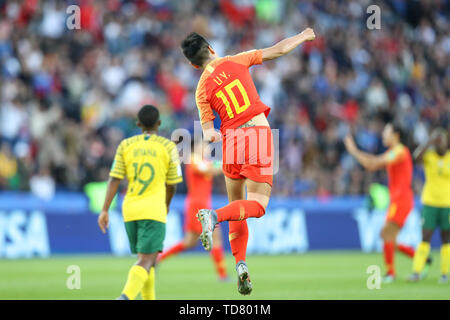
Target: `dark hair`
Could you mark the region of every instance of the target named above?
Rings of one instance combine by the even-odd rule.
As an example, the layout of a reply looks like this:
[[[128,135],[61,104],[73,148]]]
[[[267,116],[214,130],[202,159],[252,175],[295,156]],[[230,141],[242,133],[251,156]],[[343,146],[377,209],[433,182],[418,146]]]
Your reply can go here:
[[[203,66],[204,62],[209,58],[210,53],[208,49],[209,44],[204,37],[195,32],[192,32],[182,41],[181,46],[183,53],[188,60],[193,64],[197,66]]]
[[[378,113],[378,117],[384,124],[391,123],[394,121],[394,117],[393,113],[387,110],[383,110]]]
[[[159,112],[157,108],[155,106],[151,105],[145,105],[139,110],[138,115],[138,119],[141,124],[146,128],[153,128],[158,121],[159,119]]]
[[[396,120],[394,114],[390,111],[386,110],[382,110],[384,111],[379,112],[377,116],[385,125],[389,124],[392,126],[393,132],[398,134],[399,135],[399,139],[402,143],[406,143],[407,141],[406,140],[408,137],[405,130],[401,124]]]
[[[392,125],[393,132],[397,133],[399,136],[399,138],[400,142],[405,143],[406,143],[407,136],[406,132],[402,126],[401,126],[399,122],[395,121],[389,123]]]

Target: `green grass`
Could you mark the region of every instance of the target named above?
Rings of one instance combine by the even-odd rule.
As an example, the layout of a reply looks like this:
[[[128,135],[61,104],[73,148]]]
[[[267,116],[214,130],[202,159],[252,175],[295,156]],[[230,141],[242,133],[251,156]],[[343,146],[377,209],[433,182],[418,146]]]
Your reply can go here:
[[[405,281],[411,270],[411,260],[397,253],[396,264],[398,276],[396,283],[382,285],[380,290],[369,290],[366,285],[367,277],[366,270],[369,265],[382,265],[382,254],[365,254],[358,252],[315,252],[299,255],[265,256],[249,256],[247,260],[254,288],[252,295],[248,297],[241,297],[237,292],[233,256],[227,256],[227,266],[232,280],[226,284],[217,281],[212,262],[207,254],[185,254],[169,259],[158,267],[156,275],[156,290],[158,299],[308,299],[450,299],[450,284],[440,285],[437,282],[439,275],[439,252],[433,252],[434,264],[427,279],[421,282],[412,284]],[[128,270],[135,261],[133,257],[120,258],[109,256],[62,256],[48,259],[14,260],[0,260],[0,299],[114,299],[119,295],[126,279]],[[67,290],[66,282],[69,275],[66,271],[69,265],[78,265],[81,270],[81,290]]]

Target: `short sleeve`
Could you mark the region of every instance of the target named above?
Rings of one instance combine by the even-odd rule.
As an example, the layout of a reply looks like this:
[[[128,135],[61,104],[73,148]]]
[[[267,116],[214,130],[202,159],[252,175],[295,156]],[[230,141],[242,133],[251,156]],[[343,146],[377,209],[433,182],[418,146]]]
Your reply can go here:
[[[388,151],[387,152],[387,160],[389,164],[395,163],[396,162],[402,159],[405,154],[405,147],[401,145],[399,145],[394,148]]]
[[[247,51],[230,57],[230,60],[248,67],[255,65],[262,64],[263,60],[262,59],[262,51],[261,49],[257,50],[256,49],[248,51]]]
[[[124,159],[123,154],[124,144],[122,143],[124,142],[120,143],[117,149],[110,173],[110,177],[118,178],[119,179],[123,179],[126,175],[126,168]]]
[[[202,78],[199,82],[196,92],[195,96],[196,100],[196,104],[198,109],[200,121],[202,124],[215,119],[212,109],[207,97],[206,90],[203,79]]]
[[[171,142],[168,146],[169,158],[169,168],[167,173],[166,182],[168,184],[175,184],[179,183],[183,181],[182,177],[182,173],[178,152],[175,143]]]

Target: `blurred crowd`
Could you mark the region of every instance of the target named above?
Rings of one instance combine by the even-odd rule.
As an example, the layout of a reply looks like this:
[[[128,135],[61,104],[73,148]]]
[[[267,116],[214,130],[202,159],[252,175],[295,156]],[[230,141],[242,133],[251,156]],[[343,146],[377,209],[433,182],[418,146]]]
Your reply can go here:
[[[160,110],[162,121],[161,134],[169,137],[176,127],[191,130],[198,119],[194,94],[201,71],[192,68],[183,56],[178,44],[192,30],[206,36],[219,55],[233,54],[250,49],[267,47],[308,27],[315,29],[317,38],[282,58],[252,68],[252,74],[262,100],[272,108],[269,118],[273,128],[279,129],[280,153],[279,171],[274,178],[274,194],[287,196],[365,194],[371,182],[386,182],[385,172],[369,173],[357,165],[345,151],[341,140],[350,129],[359,146],[370,153],[384,152],[380,136],[383,122],[378,113],[389,110],[408,132],[407,146],[412,149],[426,140],[432,128],[438,126],[450,128],[450,0],[337,1],[251,0],[103,0],[56,1],[46,0],[0,1],[0,190],[30,190],[43,197],[50,197],[57,190],[82,190],[85,183],[106,180],[116,148],[122,138],[138,133],[135,125],[137,109],[145,103],[155,104]],[[381,13],[381,29],[369,29],[366,23],[369,16],[365,9],[372,4],[378,5]],[[67,10],[71,4],[80,7],[80,29],[71,29],[67,22],[75,11]],[[415,168],[414,189],[419,192],[423,179],[419,165]],[[223,182],[218,180],[216,192],[223,192]]]

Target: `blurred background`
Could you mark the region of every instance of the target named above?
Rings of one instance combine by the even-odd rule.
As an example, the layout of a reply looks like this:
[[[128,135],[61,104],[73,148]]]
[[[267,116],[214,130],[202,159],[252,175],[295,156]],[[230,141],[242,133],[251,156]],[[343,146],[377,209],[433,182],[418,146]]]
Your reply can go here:
[[[382,113],[388,110],[409,134],[405,143],[412,151],[427,139],[432,129],[439,126],[450,129],[450,0],[327,0],[185,0],[0,0],[0,298],[43,299],[110,299],[120,292],[128,268],[133,263],[120,211],[125,185],[111,208],[109,233],[103,236],[97,225],[97,215],[103,203],[108,175],[117,146],[122,139],[140,133],[135,125],[137,110],[148,102],[159,107],[162,120],[161,134],[169,138],[175,129],[184,128],[192,132],[198,117],[194,94],[201,72],[188,64],[179,47],[181,40],[192,30],[206,36],[219,55],[229,55],[256,48],[267,47],[308,27],[315,29],[316,41],[306,43],[284,57],[252,68],[251,72],[263,102],[272,108],[269,118],[272,128],[279,128],[280,170],[274,177],[273,196],[263,219],[249,219],[249,264],[257,270],[251,278],[259,285],[252,296],[256,299],[336,298],[351,299],[448,298],[448,288],[436,288],[437,266],[431,273],[430,280],[413,289],[401,284],[390,289],[369,291],[365,287],[367,266],[382,264],[380,232],[389,200],[385,171],[365,172],[346,152],[341,140],[350,129],[361,149],[373,153],[385,152],[381,142]],[[235,284],[215,283],[213,268],[199,245],[194,251],[202,254],[182,254],[158,268],[157,297],[172,299],[237,299]],[[403,244],[415,246],[421,241],[420,194],[424,179],[422,165],[415,163],[413,184],[417,202],[398,238]],[[183,218],[186,182],[179,186],[168,216],[165,249],[183,239]],[[66,290],[66,267],[76,265],[83,271],[82,290]],[[227,204],[223,178],[219,176],[214,179],[213,208]],[[369,5],[377,5],[381,15],[381,29],[370,30],[367,26]],[[72,5],[79,6],[80,29],[72,30],[66,24],[75,12],[67,9]],[[228,224],[221,224],[229,271],[234,268],[227,238]],[[401,272],[409,271],[412,263],[401,256],[398,261]],[[436,233],[431,246],[439,247],[440,239]],[[282,265],[284,274],[272,275]]]
[[[272,108],[269,118],[272,127],[280,129],[280,169],[274,180],[273,203],[298,209],[311,202],[310,209],[318,209],[317,204],[329,205],[328,211],[346,211],[356,231],[355,218],[351,216],[353,208],[384,209],[386,204],[386,174],[382,171],[373,173],[364,171],[345,151],[341,140],[349,129],[353,130],[359,147],[371,153],[384,152],[380,135],[383,124],[379,111],[391,111],[408,133],[406,144],[412,150],[427,139],[432,128],[439,126],[450,129],[450,18],[450,0],[329,1],[259,0],[198,0],[186,1],[164,0],[86,0],[72,1],[28,0],[0,1],[0,208],[6,220],[12,210],[23,209],[27,218],[31,210],[40,209],[47,215],[82,211],[97,212],[102,203],[105,184],[115,151],[121,139],[138,133],[135,123],[137,110],[145,103],[155,104],[160,110],[163,124],[161,134],[169,137],[175,128],[185,128],[191,131],[198,117],[194,94],[200,72],[188,64],[179,47],[181,41],[191,30],[205,35],[219,55],[233,54],[250,49],[266,47],[312,26],[317,36],[316,41],[307,43],[283,58],[251,69],[261,100]],[[368,30],[366,8],[375,3],[381,10],[381,30]],[[81,30],[69,30],[66,24],[69,5],[79,5]],[[414,190],[419,196],[423,182],[422,168],[419,164],[414,167]],[[223,177],[217,177],[214,186],[218,206],[224,194]],[[179,189],[174,208],[182,213],[185,189],[185,183]],[[374,205],[374,196],[385,201]]]

